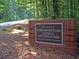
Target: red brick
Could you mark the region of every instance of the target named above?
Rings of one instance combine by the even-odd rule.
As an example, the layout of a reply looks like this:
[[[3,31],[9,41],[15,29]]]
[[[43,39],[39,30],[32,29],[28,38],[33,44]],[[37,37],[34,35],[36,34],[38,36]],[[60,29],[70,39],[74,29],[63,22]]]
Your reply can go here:
[[[76,46],[76,42],[75,41],[73,42],[64,42],[64,46],[69,48],[70,47],[75,47]]]
[[[68,36],[72,35],[70,36],[75,36],[76,32],[75,34],[75,30],[64,30],[64,35],[67,35],[65,36],[70,35]]]
[[[67,42],[72,42],[76,41],[76,37],[74,36],[64,36],[64,41]]]

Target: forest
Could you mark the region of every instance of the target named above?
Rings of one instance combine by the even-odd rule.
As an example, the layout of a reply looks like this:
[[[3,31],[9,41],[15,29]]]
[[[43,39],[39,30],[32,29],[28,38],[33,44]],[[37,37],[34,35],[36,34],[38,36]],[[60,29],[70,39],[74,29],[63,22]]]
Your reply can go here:
[[[50,19],[51,17],[51,19],[54,18],[74,18],[79,19],[79,2],[78,4],[79,0],[0,0],[0,22],[9,21],[19,20],[26,19],[33,19],[46,18]]]
[[[73,18],[77,19],[78,22],[79,18],[79,2],[78,4],[79,0],[0,0],[0,24],[2,22],[13,21],[25,19],[29,19],[27,20],[32,19],[44,19],[44,18],[48,19],[63,18]],[[79,28],[79,26],[77,25],[78,30]]]

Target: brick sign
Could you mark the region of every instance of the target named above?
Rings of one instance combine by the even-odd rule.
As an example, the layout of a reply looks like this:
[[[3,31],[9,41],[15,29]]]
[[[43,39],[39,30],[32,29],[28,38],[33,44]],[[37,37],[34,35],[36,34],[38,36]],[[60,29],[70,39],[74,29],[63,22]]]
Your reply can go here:
[[[76,46],[76,23],[75,19],[60,19],[56,20],[58,19],[48,20],[44,19],[46,20],[33,20],[29,21],[29,41],[31,45],[40,47],[43,48],[41,47],[51,48],[55,48],[59,49],[57,48],[63,49],[67,52],[71,54],[74,54],[76,51],[77,46],[76,48],[77,44]]]
[[[36,42],[41,43],[55,44],[61,44],[62,46],[63,42],[63,24],[61,23],[36,23],[35,26],[35,38]]]

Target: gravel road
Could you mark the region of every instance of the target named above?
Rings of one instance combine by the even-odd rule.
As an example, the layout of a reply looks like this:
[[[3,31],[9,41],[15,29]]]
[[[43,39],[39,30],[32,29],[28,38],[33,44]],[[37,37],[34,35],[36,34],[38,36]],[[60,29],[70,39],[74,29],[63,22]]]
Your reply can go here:
[[[56,54],[49,52],[45,51],[40,48],[37,49],[36,47],[33,47],[29,44],[27,35],[25,34],[0,34],[0,59],[78,59],[78,57],[76,58],[73,56],[63,55],[56,53],[58,54]]]

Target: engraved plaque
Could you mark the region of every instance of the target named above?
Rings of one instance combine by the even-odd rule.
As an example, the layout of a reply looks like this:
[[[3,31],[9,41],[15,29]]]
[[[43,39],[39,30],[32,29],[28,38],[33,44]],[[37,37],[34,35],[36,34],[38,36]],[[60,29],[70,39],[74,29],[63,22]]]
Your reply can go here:
[[[35,41],[41,43],[54,44],[58,44],[63,45],[63,23],[36,23],[35,26]]]

